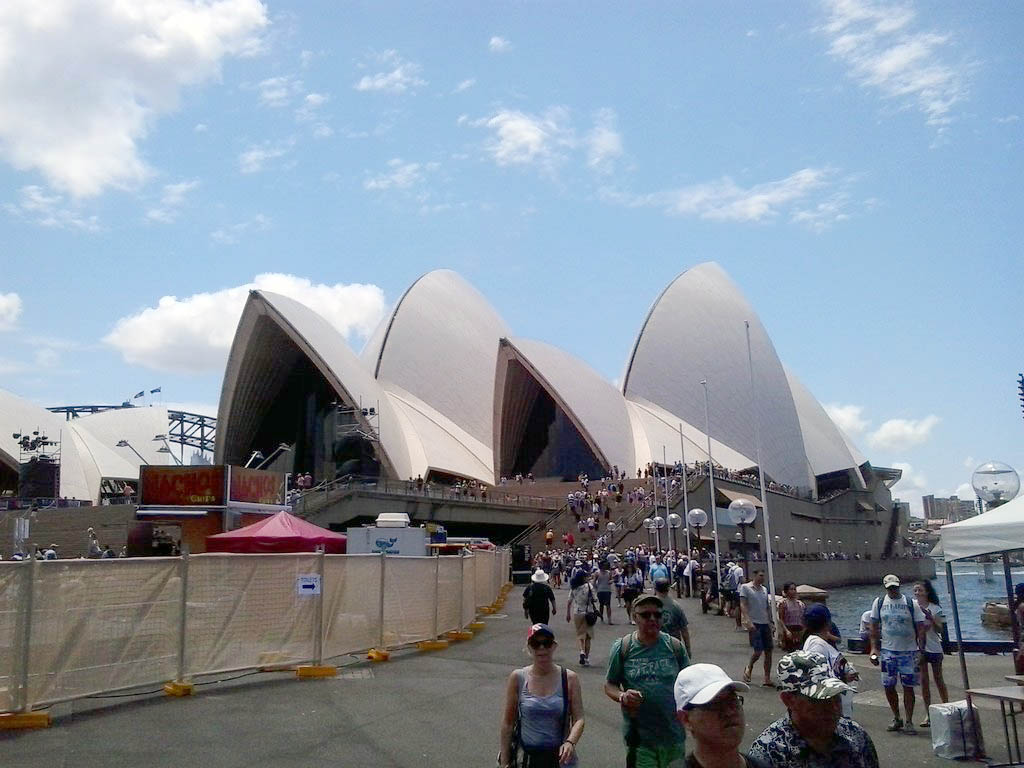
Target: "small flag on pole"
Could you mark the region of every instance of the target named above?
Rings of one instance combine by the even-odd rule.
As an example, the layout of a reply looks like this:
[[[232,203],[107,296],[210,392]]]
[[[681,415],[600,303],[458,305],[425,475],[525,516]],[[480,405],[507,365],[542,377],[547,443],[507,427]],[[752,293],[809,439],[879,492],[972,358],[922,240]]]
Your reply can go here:
[[[157,387],[157,388],[150,390],[150,394],[160,393],[161,391],[161,387]]]
[[[133,399],[137,399],[144,396],[145,394],[145,390],[141,391],[140,391],[133,396]]]

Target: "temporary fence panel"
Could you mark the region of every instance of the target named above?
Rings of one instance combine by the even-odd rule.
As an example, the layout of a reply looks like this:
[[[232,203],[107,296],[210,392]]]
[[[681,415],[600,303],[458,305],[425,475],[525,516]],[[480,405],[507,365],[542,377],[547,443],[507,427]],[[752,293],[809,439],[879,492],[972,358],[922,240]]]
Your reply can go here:
[[[22,608],[25,604],[24,587],[28,573],[29,563],[3,562],[0,565],[0,712],[13,711],[17,704],[17,691],[20,684],[21,663],[23,656],[22,638],[24,615]]]
[[[435,563],[433,557],[396,556],[387,558],[385,569],[385,643],[388,648],[433,638],[434,618]]]
[[[476,619],[477,606],[475,584],[476,586],[476,557],[471,555],[462,557],[462,606],[461,617],[462,629]]]
[[[491,592],[492,576],[494,553],[483,550],[477,550],[474,554],[475,571],[476,575],[475,584],[475,604],[477,608],[489,605],[494,600]]]
[[[461,557],[455,556],[438,557],[438,578],[440,587],[439,592],[438,619],[439,633],[460,629],[462,605],[461,580],[462,576]]]
[[[186,665],[187,675],[292,663],[312,660],[315,652],[317,605],[323,587],[319,582],[319,556],[314,554],[284,554],[244,555],[207,553],[190,557],[188,572],[187,642]],[[319,589],[310,588],[311,583],[319,584]]]
[[[174,676],[177,659],[177,633],[181,586],[176,558],[46,561],[37,563],[32,588],[28,691],[30,706],[168,680]]]
[[[380,582],[382,556],[374,554],[359,555],[336,555],[326,556],[325,566],[324,623],[324,656],[330,657],[368,649],[377,645],[380,637]],[[385,569],[395,558],[390,558]]]

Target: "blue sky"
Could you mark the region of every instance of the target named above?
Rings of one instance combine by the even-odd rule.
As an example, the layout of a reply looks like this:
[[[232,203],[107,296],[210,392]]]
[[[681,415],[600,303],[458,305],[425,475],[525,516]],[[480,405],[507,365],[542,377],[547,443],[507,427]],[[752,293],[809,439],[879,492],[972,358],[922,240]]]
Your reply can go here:
[[[963,493],[974,465],[994,458],[1024,469],[1023,427],[1014,378],[1024,366],[1019,298],[1024,276],[1021,256],[1022,14],[1007,4],[822,2],[768,3],[372,3],[143,0],[127,5],[95,0],[8,0],[0,12],[0,215],[0,387],[42,404],[112,402],[160,386],[164,403],[215,409],[226,354],[246,289],[254,284],[300,297],[324,311],[358,350],[389,304],[422,272],[443,266],[458,271],[490,300],[517,334],[561,345],[616,381],[652,299],[682,270],[708,259],[720,262],[757,310],[780,354],[874,463],[906,470],[894,493],[919,507],[921,493]]]

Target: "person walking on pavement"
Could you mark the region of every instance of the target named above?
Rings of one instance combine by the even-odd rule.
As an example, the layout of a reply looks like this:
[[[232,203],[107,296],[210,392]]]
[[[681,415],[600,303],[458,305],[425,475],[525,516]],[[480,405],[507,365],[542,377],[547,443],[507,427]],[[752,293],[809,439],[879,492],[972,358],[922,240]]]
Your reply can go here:
[[[871,663],[880,664],[882,683],[894,719],[887,730],[916,734],[913,718],[915,703],[915,687],[920,684],[920,653],[925,647],[926,618],[920,606],[908,596],[903,595],[900,590],[900,579],[895,574],[888,574],[883,579],[883,586],[886,590],[885,595],[875,599],[871,607],[872,644]],[[906,719],[900,717],[899,698],[896,690],[897,678],[902,685],[904,708]]]
[[[925,635],[925,645],[922,652],[921,673],[922,695],[925,712],[924,718],[919,725],[924,728],[930,728],[930,717],[931,691],[929,681],[929,668],[942,703],[947,703],[949,699],[948,690],[944,681],[942,665],[944,658],[942,642],[942,632],[945,621],[944,613],[938,602],[938,596],[930,580],[925,579],[916,583],[913,589],[916,602],[921,608],[926,620]]]
[[[547,624],[539,623],[531,626],[527,633],[527,648],[533,664],[512,672],[508,678],[500,734],[498,765],[503,768],[513,764],[512,740],[517,720],[519,725],[519,745],[523,753],[518,764],[521,768],[544,768],[571,767],[577,764],[576,748],[584,729],[584,718],[581,685],[575,672],[552,662],[557,645],[553,631]]]
[[[609,566],[609,560],[603,557],[599,562],[598,570],[595,576],[595,585],[598,599],[599,615],[602,621],[605,621],[605,615],[607,612],[607,623],[612,626],[611,611],[612,575]]]
[[[781,699],[787,710],[787,714],[767,727],[752,743],[748,753],[750,757],[774,768],[879,768],[877,753],[870,736],[858,723],[841,715],[839,696],[850,687],[834,676],[826,658],[820,654],[801,650],[788,654],[781,659],[777,669]]]
[[[661,631],[683,642],[689,656],[692,660],[692,650],[687,619],[681,605],[674,601],[669,594],[671,583],[667,580],[659,580],[654,584],[655,594],[662,600],[663,608]]]
[[[593,611],[596,623],[597,608],[596,604],[597,598],[594,588],[585,571],[581,568],[574,572],[570,584],[571,588],[566,608],[566,622],[573,621],[576,636],[579,646],[579,662],[581,666],[589,666],[589,656],[594,632],[593,625],[588,619],[588,613]]]
[[[674,688],[677,718],[691,738],[692,750],[682,768],[768,768],[767,764],[739,751],[739,746],[745,735],[745,719],[742,694],[750,690],[745,683],[731,680],[720,667],[710,664],[692,664],[678,674]]]
[[[608,697],[619,704],[623,715],[623,730],[627,753],[626,768],[666,768],[685,756],[685,732],[675,714],[674,686],[678,673],[689,665],[689,658],[683,643],[660,631],[664,602],[655,595],[641,595],[632,604],[638,627],[636,631],[614,641],[610,650],[604,690]]]
[[[537,568],[531,578],[531,582],[523,592],[523,606],[525,616],[534,624],[548,624],[551,615],[557,615],[555,595],[548,583],[548,576],[541,568]]]
[[[752,581],[742,585],[739,592],[739,596],[744,628],[748,631],[749,641],[753,651],[743,673],[743,680],[750,683],[754,665],[763,653],[764,659],[763,663],[764,677],[762,686],[772,687],[771,672],[773,641],[770,619],[770,603],[772,597],[764,586],[764,571],[758,570],[754,572]]]

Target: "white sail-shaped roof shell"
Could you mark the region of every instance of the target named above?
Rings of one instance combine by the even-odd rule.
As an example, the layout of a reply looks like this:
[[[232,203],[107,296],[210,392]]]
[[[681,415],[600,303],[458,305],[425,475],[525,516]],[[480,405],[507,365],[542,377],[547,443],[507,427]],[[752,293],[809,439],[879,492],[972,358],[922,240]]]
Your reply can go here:
[[[623,391],[627,399],[650,402],[694,425],[705,424],[705,395],[701,381],[706,379],[709,393],[710,430],[712,437],[746,456],[756,455],[754,423],[744,321],[749,323],[760,422],[761,452],[765,472],[776,481],[803,488],[815,487],[805,452],[798,415],[782,365],[769,338],[753,309],[718,264],[704,263],[685,272],[675,279],[655,301],[639,334],[624,377]]]
[[[606,469],[616,466],[630,473],[635,470],[636,458],[633,445],[632,426],[625,401],[620,392],[583,361],[558,348],[542,342],[520,338],[505,339],[503,346],[506,353],[518,359],[566,413]],[[495,392],[494,406],[496,419],[500,417],[501,397],[499,392]],[[494,454],[499,455],[497,445]]]
[[[69,499],[88,500],[99,503],[99,482],[94,469],[87,472],[87,464],[80,452],[79,445],[63,416],[56,415],[37,405],[4,390],[0,390],[0,461],[17,472],[20,460],[18,443],[12,436],[16,433],[23,434],[38,431],[52,440],[60,442],[60,468],[59,495]]]
[[[495,366],[499,339],[510,334],[505,323],[481,294],[452,270],[435,270],[422,276],[409,288],[372,336],[360,358],[385,390],[411,394],[456,425],[490,452],[493,440],[492,429]],[[493,466],[493,457],[478,456],[486,465]]]
[[[689,464],[708,461],[707,439],[703,431],[687,423],[677,416],[649,402],[638,399],[626,402],[633,429],[635,450],[639,469],[649,462],[674,464],[677,460]],[[746,469],[756,465],[756,461],[713,438],[711,442],[711,458],[715,465],[735,470]]]
[[[791,371],[785,369],[799,417],[807,457],[814,475],[820,475],[847,470],[855,477],[861,488],[865,485],[856,461],[842,434],[817,400]]]
[[[101,476],[106,478],[135,479],[139,478],[139,467],[142,460],[151,465],[169,465],[175,463],[170,454],[158,452],[165,445],[163,441],[153,440],[156,435],[167,435],[169,425],[168,410],[162,406],[118,408],[84,416],[71,420],[68,424],[80,438],[96,465]],[[116,443],[126,440],[131,446],[118,447]],[[141,461],[135,450],[142,456]]]
[[[261,335],[260,319],[266,317],[300,350],[347,404],[379,407],[376,425],[363,424],[368,431],[377,426],[384,455],[379,458],[393,476],[408,477],[412,470],[406,445],[405,430],[394,409],[377,382],[350,348],[342,335],[324,317],[297,301],[271,292],[251,291],[238,326],[227,364],[218,412],[216,447],[217,461],[223,461],[226,453],[230,453],[229,438],[236,444],[248,444],[258,427],[258,420],[277,391],[287,371],[279,370],[285,366],[273,365],[274,349],[261,349],[268,339]]]

